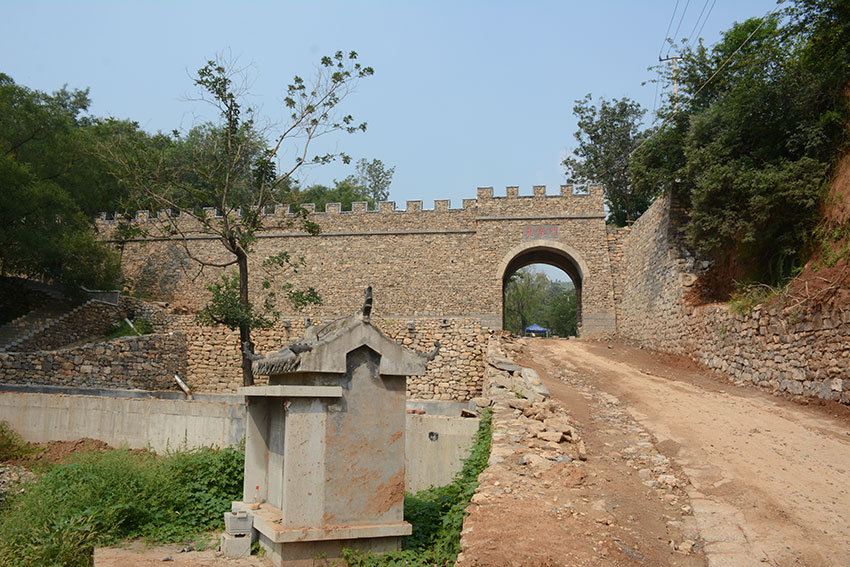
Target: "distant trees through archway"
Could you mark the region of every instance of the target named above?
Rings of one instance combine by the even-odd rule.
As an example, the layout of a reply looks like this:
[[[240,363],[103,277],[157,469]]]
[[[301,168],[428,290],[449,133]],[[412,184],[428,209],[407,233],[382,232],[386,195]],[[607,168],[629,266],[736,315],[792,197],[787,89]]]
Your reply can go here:
[[[567,272],[550,264],[534,263],[505,274],[503,290],[504,310],[504,328],[515,334],[522,335],[528,326],[535,324],[548,329],[550,334],[562,337],[577,335],[578,325],[580,319],[578,303],[579,293],[573,280]]]

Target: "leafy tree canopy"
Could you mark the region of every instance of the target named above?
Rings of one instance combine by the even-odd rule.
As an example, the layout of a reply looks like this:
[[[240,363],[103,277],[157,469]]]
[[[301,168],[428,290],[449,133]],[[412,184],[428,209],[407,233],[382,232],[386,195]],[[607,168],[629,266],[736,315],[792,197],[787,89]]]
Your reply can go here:
[[[718,261],[746,267],[747,277],[774,284],[787,276],[805,255],[807,240],[818,218],[819,203],[837,155],[846,147],[850,114],[845,90],[850,79],[850,6],[839,0],[800,0],[785,12],[766,19],[752,19],[732,26],[711,49],[700,43],[682,52],[678,70],[679,100],[668,99],[659,113],[663,125],[632,153],[631,168],[633,182],[640,191],[675,190],[690,203],[692,212],[687,235],[693,247]],[[672,71],[661,69],[661,81],[673,81]]]
[[[545,273],[538,271],[531,267],[518,270],[510,277],[505,288],[505,328],[513,333],[521,335],[526,327],[535,323],[549,329],[552,334],[564,337],[577,334],[577,298],[575,288],[571,281],[550,281]]]
[[[95,240],[92,221],[94,215],[104,204],[115,200],[114,182],[105,164],[90,151],[96,142],[105,135],[105,126],[85,114],[89,105],[88,91],[60,89],[51,95],[16,84],[10,76],[0,73],[0,203],[0,273],[52,279],[68,284],[95,287],[113,287],[118,281],[118,264],[112,253]]]
[[[391,167],[387,168],[380,159],[372,159],[370,162],[365,159],[359,159],[355,168],[357,173],[355,177],[349,179],[350,181],[363,188],[370,201],[375,203],[387,200],[389,195],[389,188],[395,171],[395,167]]]
[[[583,183],[592,182],[601,183],[604,187],[605,202],[609,210],[608,222],[624,227],[628,221],[637,219],[649,206],[657,191],[651,188],[641,189],[633,186],[629,169],[629,155],[644,138],[640,124],[645,111],[638,103],[627,98],[600,101],[597,107],[589,93],[584,99],[575,101],[574,112],[578,119],[579,130],[574,134],[579,146],[573,151],[574,157],[567,157],[562,163],[566,169],[567,181],[571,183]]]
[[[351,211],[353,202],[366,202],[371,209],[375,209],[378,203],[387,199],[390,186],[395,167],[386,168],[381,160],[377,159],[370,160],[362,159],[357,161],[356,175],[350,175],[340,181],[335,179],[333,188],[319,184],[309,186],[305,189],[301,189],[298,183],[294,181],[279,191],[279,195],[281,202],[292,205],[303,205],[311,203],[315,205],[317,211],[325,211],[325,206],[329,203],[340,203],[342,211]]]

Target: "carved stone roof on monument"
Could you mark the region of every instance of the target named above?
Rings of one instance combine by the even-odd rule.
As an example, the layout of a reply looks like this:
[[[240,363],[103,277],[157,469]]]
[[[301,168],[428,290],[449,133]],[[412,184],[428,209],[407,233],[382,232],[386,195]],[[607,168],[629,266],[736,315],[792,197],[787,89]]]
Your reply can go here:
[[[406,376],[425,374],[426,363],[437,355],[440,343],[435,343],[435,349],[427,354],[406,349],[371,324],[370,318],[372,303],[371,287],[367,287],[364,308],[347,318],[307,328],[303,338],[277,351],[263,355],[250,355],[254,375],[271,375],[298,372],[346,373],[346,354],[364,345],[381,355],[379,374]]]

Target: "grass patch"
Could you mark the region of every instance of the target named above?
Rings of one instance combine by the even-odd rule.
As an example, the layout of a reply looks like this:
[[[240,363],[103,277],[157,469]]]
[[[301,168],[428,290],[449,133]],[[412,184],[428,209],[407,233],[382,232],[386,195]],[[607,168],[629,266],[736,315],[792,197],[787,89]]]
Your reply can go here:
[[[816,270],[833,267],[842,261],[850,257],[850,227],[845,223],[838,224],[830,223],[822,223],[812,231],[813,255],[814,262],[812,267]]]
[[[464,461],[464,465],[451,484],[440,487],[434,487],[405,496],[404,518],[413,525],[412,535],[404,538],[402,551],[377,555],[350,550],[343,550],[343,556],[350,567],[380,567],[403,566],[420,567],[453,565],[460,551],[460,535],[466,508],[478,484],[478,476],[486,468],[490,453],[492,430],[492,411],[488,409],[483,412],[479,428],[469,457]]]
[[[153,333],[153,324],[148,320],[143,318],[139,318],[132,321],[136,331],[128,324],[126,320],[122,320],[112,325],[112,327],[104,339],[107,341],[126,336],[137,336],[136,330],[141,335]]]
[[[784,285],[778,286],[771,286],[767,284],[759,283],[745,284],[737,284],[736,289],[732,294],[729,300],[729,305],[731,309],[740,314],[748,314],[758,305],[767,305],[772,299],[782,296],[787,292],[788,280]]]
[[[51,468],[7,501],[0,510],[0,567],[72,566],[91,566],[93,547],[140,537],[156,542],[171,542],[189,540],[200,532],[223,528],[222,514],[241,496],[244,454],[241,449],[218,449],[203,448],[161,456],[120,450],[78,455],[70,461]]]

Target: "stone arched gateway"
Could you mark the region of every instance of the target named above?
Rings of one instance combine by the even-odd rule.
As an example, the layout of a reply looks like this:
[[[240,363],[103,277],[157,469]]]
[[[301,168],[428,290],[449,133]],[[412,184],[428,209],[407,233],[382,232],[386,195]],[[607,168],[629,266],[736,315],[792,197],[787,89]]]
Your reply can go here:
[[[314,320],[340,316],[354,310],[365,285],[374,286],[376,311],[379,316],[415,324],[415,320],[473,319],[490,328],[502,327],[504,277],[507,270],[540,261],[558,266],[571,275],[581,291],[582,334],[616,330],[613,285],[601,186],[591,186],[587,191],[575,192],[572,186],[562,186],[556,195],[547,195],[545,186],[535,186],[531,196],[520,196],[517,187],[508,187],[505,196],[493,196],[493,188],[478,188],[477,199],[463,199],[461,208],[452,208],[447,200],[435,201],[433,209],[423,209],[421,201],[408,201],[405,210],[396,209],[394,202],[380,202],[378,210],[368,211],[365,203],[355,203],[352,211],[341,211],[339,204],[328,204],[324,212],[312,211],[311,219],[323,229],[319,236],[309,236],[286,227],[287,210],[280,207],[266,217],[266,229],[260,234],[252,258],[252,290],[261,290],[262,260],[283,250],[305,259],[306,269],[279,275],[279,283],[289,282],[298,287],[315,286],[325,301],[305,313],[291,313],[292,320],[309,314]],[[122,243],[122,269],[137,291],[191,312],[206,304],[206,285],[218,279],[219,273],[209,268],[199,275],[186,269],[183,246],[166,233],[156,237],[158,217],[142,211],[135,219],[151,236]],[[193,219],[186,218],[183,228],[194,256],[220,262],[228,259],[216,237],[202,233]],[[116,224],[104,217],[98,229],[108,239]]]
[[[500,262],[497,273],[501,274],[503,295],[509,278],[515,271],[532,264],[546,264],[560,269],[568,275],[575,286],[577,303],[577,321],[580,325],[582,321],[582,283],[584,274],[591,272],[578,250],[567,244],[542,240],[531,240],[511,249]],[[504,322],[504,303],[502,307]]]

